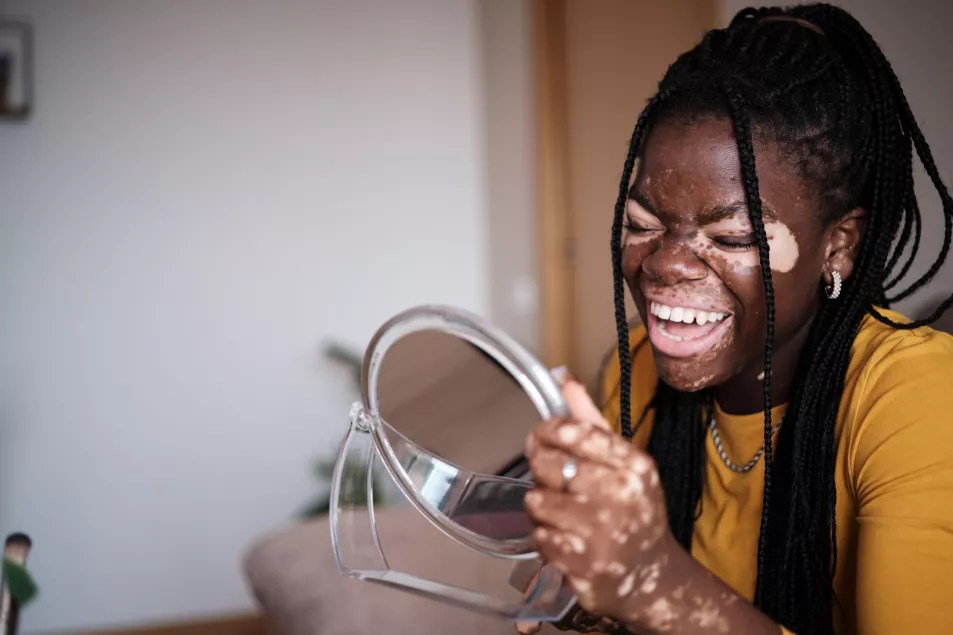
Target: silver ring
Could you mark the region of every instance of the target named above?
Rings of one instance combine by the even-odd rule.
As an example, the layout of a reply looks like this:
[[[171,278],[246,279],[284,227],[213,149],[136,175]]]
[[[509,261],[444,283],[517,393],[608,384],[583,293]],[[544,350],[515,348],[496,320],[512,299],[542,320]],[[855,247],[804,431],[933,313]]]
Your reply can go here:
[[[575,478],[578,473],[578,464],[576,460],[572,458],[567,459],[562,468],[563,483],[562,488],[564,491],[568,489],[570,482]]]

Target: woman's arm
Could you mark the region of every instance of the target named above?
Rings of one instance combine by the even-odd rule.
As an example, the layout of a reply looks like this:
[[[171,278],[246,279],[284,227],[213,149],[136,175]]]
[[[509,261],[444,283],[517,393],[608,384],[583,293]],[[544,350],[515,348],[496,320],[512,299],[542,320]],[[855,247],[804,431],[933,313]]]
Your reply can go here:
[[[863,379],[864,395],[852,413],[847,465],[857,503],[857,555],[855,611],[859,635],[891,635],[895,633],[940,634],[953,633],[953,437],[953,344],[946,335],[934,333],[923,339],[905,338],[866,373]]]
[[[562,389],[576,421],[551,421],[541,424],[528,439],[526,452],[537,486],[526,498],[527,510],[539,524],[534,534],[541,557],[563,570],[583,609],[594,615],[608,616],[634,633],[742,633],[779,635],[780,627],[723,583],[676,542],[669,531],[663,493],[652,458],[612,432],[580,384],[570,381]],[[567,463],[576,465],[575,475],[564,470]]]
[[[665,563],[653,590],[637,589],[629,594],[616,617],[637,633],[664,633],[674,635],[691,634],[726,633],[778,635],[782,628],[729,587],[688,553],[669,534],[664,543],[658,547],[658,559]]]

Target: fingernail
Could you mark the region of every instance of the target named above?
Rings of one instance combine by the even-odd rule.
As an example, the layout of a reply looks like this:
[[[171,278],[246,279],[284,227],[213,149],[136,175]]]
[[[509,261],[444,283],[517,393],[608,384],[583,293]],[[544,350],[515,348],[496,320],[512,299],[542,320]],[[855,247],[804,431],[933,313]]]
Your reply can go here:
[[[559,366],[551,370],[551,375],[560,387],[564,386],[573,378],[572,375],[566,366]]]

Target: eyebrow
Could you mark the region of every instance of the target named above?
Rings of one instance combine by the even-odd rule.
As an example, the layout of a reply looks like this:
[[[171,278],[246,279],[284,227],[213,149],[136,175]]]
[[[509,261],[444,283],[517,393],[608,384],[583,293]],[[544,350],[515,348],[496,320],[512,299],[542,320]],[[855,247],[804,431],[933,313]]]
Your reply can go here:
[[[748,205],[743,201],[735,201],[725,206],[717,205],[712,207],[700,214],[700,225],[712,224],[740,214],[748,219]],[[764,222],[777,221],[777,216],[773,209],[762,201],[762,218]]]
[[[713,224],[739,214],[748,219],[748,211],[747,204],[743,201],[735,201],[726,205],[715,205],[699,214],[699,225]],[[629,189],[628,198],[636,202],[645,209],[654,215],[659,216],[658,212],[648,199],[634,185]],[[765,222],[777,221],[777,215],[771,206],[762,201],[762,217]]]
[[[648,198],[638,191],[634,183],[630,188],[628,194],[628,198],[636,202],[642,207],[654,215],[659,216],[655,208],[648,199]]]

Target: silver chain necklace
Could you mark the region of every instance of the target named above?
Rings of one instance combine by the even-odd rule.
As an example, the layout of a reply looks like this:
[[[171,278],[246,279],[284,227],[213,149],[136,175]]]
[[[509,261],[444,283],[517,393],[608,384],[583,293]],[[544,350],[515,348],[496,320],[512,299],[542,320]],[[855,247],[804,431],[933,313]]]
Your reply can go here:
[[[709,423],[709,427],[715,447],[723,462],[728,468],[737,473],[745,473],[753,469],[760,459],[764,452],[765,444],[763,443],[754,456],[746,464],[739,466],[732,462],[724,450],[717,428],[716,416],[713,410],[710,416]],[[772,435],[777,432],[783,422],[783,418],[772,428]]]

